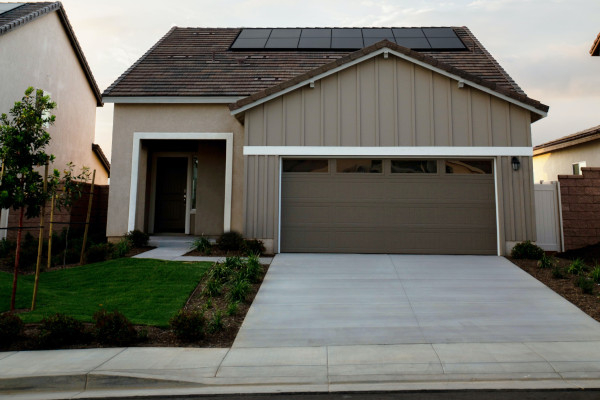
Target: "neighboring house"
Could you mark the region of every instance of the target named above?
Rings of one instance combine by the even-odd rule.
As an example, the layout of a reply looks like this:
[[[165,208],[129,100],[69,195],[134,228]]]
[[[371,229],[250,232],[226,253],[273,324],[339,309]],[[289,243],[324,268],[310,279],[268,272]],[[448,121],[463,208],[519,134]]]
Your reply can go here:
[[[182,233],[213,236],[232,229],[261,240],[273,252],[327,252],[477,254],[505,254],[517,241],[536,240],[530,124],[547,115],[548,107],[528,97],[465,27],[423,28],[389,28],[218,29],[174,27],[102,94],[105,102],[114,102],[113,151],[107,234],[114,239],[135,228],[152,233]]]
[[[600,54],[600,33],[599,33],[594,42],[589,52],[591,56],[599,56]]]
[[[534,147],[534,154],[533,161],[535,181],[558,181],[558,175],[581,175],[584,167],[600,167],[600,125],[577,133],[544,143]]]
[[[78,168],[85,166],[96,170],[96,183],[102,185],[108,184],[109,166],[108,161],[99,146],[94,145],[96,108],[103,105],[101,95],[61,3],[57,2],[42,2],[38,3],[0,3],[0,112],[8,113],[14,102],[22,98],[27,87],[32,86],[45,90],[57,104],[57,108],[52,113],[56,115],[56,123],[48,129],[52,139],[47,151],[57,156],[52,167],[62,171],[68,162],[73,162]],[[8,213],[4,209],[0,226],[15,225],[8,222]],[[4,237],[6,231],[0,230],[0,236]],[[17,213],[9,213],[15,217]]]

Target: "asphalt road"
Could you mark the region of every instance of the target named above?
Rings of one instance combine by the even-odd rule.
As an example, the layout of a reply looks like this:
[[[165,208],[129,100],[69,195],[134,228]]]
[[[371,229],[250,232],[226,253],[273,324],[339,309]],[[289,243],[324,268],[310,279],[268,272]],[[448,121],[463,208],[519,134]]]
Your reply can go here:
[[[299,394],[276,394],[254,395],[231,395],[209,396],[177,396],[120,398],[120,400],[139,400],[143,399],[162,400],[224,400],[228,399],[241,400],[355,400],[390,400],[394,399],[407,400],[596,400],[600,399],[600,390],[516,390],[494,391],[487,390],[467,391],[435,391],[413,392],[383,392],[371,393]]]

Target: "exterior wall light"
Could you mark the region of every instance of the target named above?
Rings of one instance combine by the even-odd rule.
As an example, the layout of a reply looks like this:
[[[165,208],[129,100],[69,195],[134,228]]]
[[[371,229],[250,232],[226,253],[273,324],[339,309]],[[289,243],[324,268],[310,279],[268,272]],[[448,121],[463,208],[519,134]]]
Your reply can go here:
[[[511,164],[512,164],[512,168],[514,171],[518,171],[521,165],[519,159],[516,157],[512,157]]]

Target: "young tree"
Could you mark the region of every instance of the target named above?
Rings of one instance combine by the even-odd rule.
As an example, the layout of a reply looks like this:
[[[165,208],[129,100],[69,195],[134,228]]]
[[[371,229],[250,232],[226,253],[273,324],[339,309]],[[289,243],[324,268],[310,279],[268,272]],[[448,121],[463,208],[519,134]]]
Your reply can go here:
[[[50,113],[57,106],[42,90],[29,87],[21,101],[17,101],[9,112],[10,118],[4,113],[0,118],[0,158],[3,164],[3,172],[0,183],[0,208],[11,208],[19,212],[19,226],[17,241],[11,303],[10,310],[14,311],[20,257],[23,220],[25,213],[28,218],[38,217],[49,195],[43,191],[43,180],[48,177],[42,177],[37,168],[53,161],[55,157],[46,153],[45,149],[50,141],[50,136],[46,130],[55,120],[55,116]]]

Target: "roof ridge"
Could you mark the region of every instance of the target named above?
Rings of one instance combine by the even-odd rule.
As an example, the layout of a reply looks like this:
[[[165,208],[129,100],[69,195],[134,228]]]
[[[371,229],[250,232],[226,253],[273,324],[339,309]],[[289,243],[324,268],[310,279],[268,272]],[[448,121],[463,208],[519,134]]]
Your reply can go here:
[[[541,149],[573,140],[591,135],[600,132],[600,125],[598,125],[593,127],[582,130],[575,133],[560,137],[556,139],[534,146],[534,150],[537,149]]]
[[[110,91],[113,89],[131,72],[148,56],[161,44],[179,27],[173,26],[164,36],[160,38],[158,42],[157,42],[132,65],[115,80],[102,94],[102,96],[106,96],[110,95]]]
[[[48,2],[49,4],[29,13],[29,14],[15,19],[1,26],[0,27],[0,35],[4,34],[11,30],[15,29],[40,16],[44,15],[61,8],[62,6],[61,2],[58,1],[53,3]],[[19,8],[29,4],[37,4],[35,3],[23,3],[22,5],[13,9],[9,10],[9,12],[16,10]]]
[[[467,26],[460,27],[465,31],[470,38],[481,50],[492,63],[507,80],[511,85],[516,92],[522,95],[528,96],[524,91],[508,73],[497,61],[491,54],[473,34]]]

